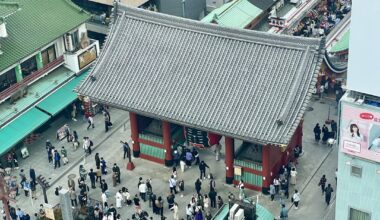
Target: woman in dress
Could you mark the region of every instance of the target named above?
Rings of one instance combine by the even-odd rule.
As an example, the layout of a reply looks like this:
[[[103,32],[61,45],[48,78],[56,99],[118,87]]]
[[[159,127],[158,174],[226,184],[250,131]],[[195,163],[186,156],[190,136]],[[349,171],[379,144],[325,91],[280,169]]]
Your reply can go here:
[[[116,194],[115,196],[116,200],[116,208],[118,208],[118,209],[122,207],[122,201],[123,199],[122,192],[120,189]]]

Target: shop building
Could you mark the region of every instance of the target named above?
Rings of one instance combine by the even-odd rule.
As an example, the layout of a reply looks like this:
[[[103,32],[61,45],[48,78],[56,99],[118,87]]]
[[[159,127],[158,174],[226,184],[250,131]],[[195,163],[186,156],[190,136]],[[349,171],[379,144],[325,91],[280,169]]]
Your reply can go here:
[[[380,33],[379,29],[370,28],[378,22],[380,18],[380,14],[378,12],[380,8],[380,2],[369,0],[359,2],[353,1],[351,22],[350,27],[347,81],[347,89],[349,90],[340,101],[339,106],[339,125],[340,129],[338,142],[339,144],[336,205],[335,213],[336,219],[363,220],[371,220],[380,219],[380,212],[378,204],[380,193],[378,189],[380,180],[380,90],[378,84],[380,78],[378,72],[380,65],[378,61],[378,52],[380,49],[380,45],[372,43]],[[365,7],[369,5],[370,3],[371,7]]]
[[[317,74],[323,57],[324,39],[309,39],[289,36],[275,35],[260,32],[226,28],[201,22],[184,19],[139,9],[120,7],[116,21],[111,27],[110,34],[102,52],[90,74],[76,90],[80,94],[88,97],[93,101],[129,111],[132,147],[134,156],[139,157],[162,164],[171,165],[174,150],[181,146],[209,147],[223,139],[225,152],[226,182],[230,184],[242,178],[248,188],[266,191],[282,164],[286,164],[293,156],[293,148],[297,145],[302,146],[302,117],[311,97],[311,89],[315,86]],[[235,175],[235,168],[240,171]],[[248,157],[241,156],[250,153]]]
[[[0,64],[0,154],[4,154],[15,146],[20,147],[29,145],[36,137],[34,131],[52,118],[78,98],[72,90],[81,79],[87,75],[86,71],[99,54],[99,42],[88,37],[85,23],[91,16],[69,1],[63,0],[46,1],[42,0],[16,0],[11,2],[0,2],[0,43],[1,47]]]

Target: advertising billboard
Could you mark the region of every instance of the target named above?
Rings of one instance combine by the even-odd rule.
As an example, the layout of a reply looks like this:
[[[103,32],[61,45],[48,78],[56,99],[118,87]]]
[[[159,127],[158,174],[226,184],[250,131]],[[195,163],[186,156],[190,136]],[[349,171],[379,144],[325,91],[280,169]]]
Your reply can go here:
[[[363,105],[358,105],[342,102],[341,105],[340,130],[340,148],[342,152],[376,162],[380,162],[380,109],[378,110],[374,107]]]

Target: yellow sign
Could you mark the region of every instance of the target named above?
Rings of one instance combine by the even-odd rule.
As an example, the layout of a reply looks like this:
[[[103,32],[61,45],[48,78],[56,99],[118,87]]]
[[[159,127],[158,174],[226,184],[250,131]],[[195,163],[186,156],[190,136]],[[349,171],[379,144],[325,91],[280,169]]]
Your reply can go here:
[[[242,174],[242,167],[240,166],[234,166],[234,175],[241,176]]]
[[[44,205],[45,211],[45,217],[51,219],[51,220],[55,220],[54,211],[53,207],[50,205],[46,204]]]

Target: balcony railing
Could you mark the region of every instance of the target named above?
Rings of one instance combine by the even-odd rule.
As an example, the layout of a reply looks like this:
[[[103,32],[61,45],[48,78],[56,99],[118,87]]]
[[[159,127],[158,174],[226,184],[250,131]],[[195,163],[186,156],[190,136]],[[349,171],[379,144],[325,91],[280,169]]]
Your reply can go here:
[[[52,69],[59,66],[64,63],[64,58],[65,57],[61,56],[46,65],[41,69],[33,72],[29,75],[23,78],[21,82],[14,84],[0,93],[0,102],[1,102],[10,97],[21,89],[26,87],[32,83]]]

